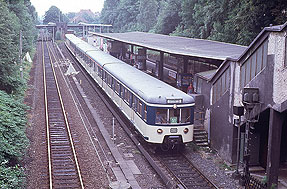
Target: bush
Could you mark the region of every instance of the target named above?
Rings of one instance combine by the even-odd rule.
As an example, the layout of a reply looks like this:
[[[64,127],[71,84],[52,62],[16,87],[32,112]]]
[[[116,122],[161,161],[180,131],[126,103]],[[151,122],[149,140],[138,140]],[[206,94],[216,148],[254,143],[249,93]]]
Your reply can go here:
[[[1,163],[0,168],[0,188],[10,189],[18,188],[22,188],[23,185],[22,184],[24,179],[23,168],[22,168],[17,165],[13,167],[6,166],[7,162],[8,161]]]
[[[19,168],[18,164],[22,157],[25,150],[28,145],[28,140],[25,134],[26,124],[27,123],[26,114],[27,106],[23,104],[22,98],[18,99],[10,95],[5,92],[0,90],[0,188],[19,188],[23,180],[23,168]]]

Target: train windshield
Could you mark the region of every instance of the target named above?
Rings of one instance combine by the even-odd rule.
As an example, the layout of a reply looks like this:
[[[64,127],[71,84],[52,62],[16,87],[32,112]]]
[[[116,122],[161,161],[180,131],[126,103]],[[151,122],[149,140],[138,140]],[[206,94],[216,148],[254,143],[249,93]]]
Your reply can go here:
[[[175,109],[171,108],[157,108],[156,113],[155,123],[158,124],[164,124],[162,125],[169,124],[183,124],[190,123],[191,121],[191,113],[190,108],[179,108]]]

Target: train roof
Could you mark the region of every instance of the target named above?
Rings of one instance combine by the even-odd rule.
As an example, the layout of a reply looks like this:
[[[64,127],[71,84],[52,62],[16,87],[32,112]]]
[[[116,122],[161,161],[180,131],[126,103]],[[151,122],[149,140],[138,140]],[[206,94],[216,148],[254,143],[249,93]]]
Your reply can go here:
[[[107,53],[104,52],[100,50],[98,51],[88,51],[87,54],[88,55],[96,61],[99,65],[104,66],[106,64],[111,64],[109,63],[118,64],[127,64],[114,57],[110,55],[107,56]]]
[[[163,82],[127,64],[105,64],[105,69],[113,75],[140,97],[147,102],[153,104],[167,104],[168,100],[172,101],[177,100],[182,100],[182,103],[187,104],[194,103],[194,99],[190,96],[183,92]]]
[[[85,52],[92,51],[100,50],[95,47],[91,45],[80,39],[74,35],[72,34],[66,34],[66,38],[67,38],[74,44],[78,46],[81,50],[81,51]]]
[[[75,44],[83,51],[87,52],[87,54],[116,78],[120,81],[131,90],[145,101],[152,104],[168,104],[168,99],[170,103],[171,102],[176,102],[176,100],[182,100],[182,104],[189,104],[194,103],[194,99],[190,96],[183,92],[143,72],[104,52],[100,51],[95,47],[81,40],[72,34],[66,34],[66,36],[71,42]]]

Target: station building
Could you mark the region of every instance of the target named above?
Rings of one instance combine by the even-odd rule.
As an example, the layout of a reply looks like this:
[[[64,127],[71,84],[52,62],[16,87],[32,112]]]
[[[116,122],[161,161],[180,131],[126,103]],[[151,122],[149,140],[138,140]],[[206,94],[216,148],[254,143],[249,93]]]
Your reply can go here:
[[[270,183],[276,183],[278,178],[278,171],[279,167],[286,167],[287,157],[287,57],[287,22],[283,25],[267,27],[266,26],[238,59],[227,58],[217,70],[210,74],[204,72],[195,74],[195,91],[202,94],[204,99],[205,121],[205,128],[210,131],[210,143],[212,148],[216,149],[223,158],[232,163],[236,162],[237,134],[238,128],[234,126],[234,121],[237,117],[233,111],[233,106],[243,106],[243,88],[257,88],[259,91],[259,101],[252,115],[256,121],[251,128],[250,143],[250,165],[259,165],[265,168]],[[244,138],[244,128],[246,121],[243,116],[240,123],[241,125],[242,138]],[[241,156],[243,149],[243,145],[241,145]]]

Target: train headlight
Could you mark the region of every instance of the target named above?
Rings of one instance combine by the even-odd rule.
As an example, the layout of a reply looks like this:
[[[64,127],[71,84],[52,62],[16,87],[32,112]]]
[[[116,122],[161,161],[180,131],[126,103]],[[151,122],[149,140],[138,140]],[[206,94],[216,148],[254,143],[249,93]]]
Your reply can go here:
[[[164,133],[163,132],[163,130],[161,129],[157,129],[157,133],[160,134]]]
[[[186,134],[190,131],[188,130],[190,129],[186,128],[182,131]]]

